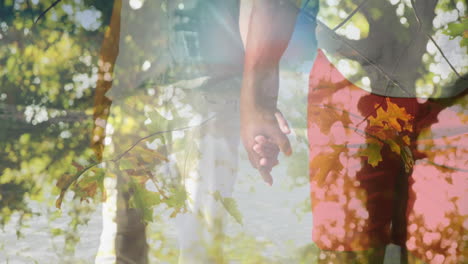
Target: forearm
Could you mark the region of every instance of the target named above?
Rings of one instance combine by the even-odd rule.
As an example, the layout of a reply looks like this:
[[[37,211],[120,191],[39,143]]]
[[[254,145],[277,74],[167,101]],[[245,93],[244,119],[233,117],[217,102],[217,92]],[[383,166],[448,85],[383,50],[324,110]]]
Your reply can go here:
[[[276,102],[278,91],[278,84],[279,62],[290,40],[294,27],[298,10],[288,0],[255,0],[250,19],[245,55],[243,87],[242,88],[241,99],[244,105],[255,105],[269,108],[276,107]]]

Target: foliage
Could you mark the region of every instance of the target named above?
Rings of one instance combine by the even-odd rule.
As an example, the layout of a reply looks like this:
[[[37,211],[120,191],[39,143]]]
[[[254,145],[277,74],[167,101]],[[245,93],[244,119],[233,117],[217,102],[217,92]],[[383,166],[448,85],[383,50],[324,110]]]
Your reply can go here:
[[[374,167],[376,167],[382,160],[381,150],[385,143],[390,147],[391,151],[399,155],[405,165],[406,172],[410,172],[414,164],[414,160],[410,148],[410,137],[404,134],[413,130],[411,121],[414,117],[407,113],[405,109],[391,102],[389,98],[386,98],[386,110],[383,110],[383,106],[375,105],[376,111],[375,117],[373,116],[369,117],[369,124],[366,128],[368,136],[366,139],[367,145],[360,153],[361,156],[367,157],[368,163]]]
[[[447,23],[447,28],[443,32],[452,38],[461,37],[460,41],[460,45],[464,47],[468,47],[468,29],[467,31],[468,25],[468,19],[464,16],[461,21],[455,21],[448,24]]]
[[[92,153],[88,147],[91,127],[92,119],[89,115],[93,100],[93,89],[96,76],[96,64],[103,30],[109,18],[111,5],[101,5],[97,7],[89,2],[76,1],[50,11],[50,15],[45,17],[34,25],[34,21],[49,4],[47,1],[1,1],[0,2],[0,174],[0,220],[2,227],[17,213],[20,220],[17,234],[21,234],[22,226],[37,217],[47,217],[51,222],[53,217],[46,214],[39,216],[35,202],[52,205],[58,190],[50,188],[63,175],[75,169],[72,164],[73,159],[80,161],[91,159]],[[80,238],[78,231],[79,226],[86,225],[85,217],[93,211],[80,204],[76,214],[71,214],[70,229],[51,229],[51,234],[64,237],[66,244],[65,252],[70,255]],[[100,15],[94,23],[103,27],[88,28],[78,16],[88,10]],[[74,207],[68,200],[67,206]]]
[[[98,79],[105,61],[100,61],[102,43],[112,15],[113,1],[62,1],[34,24],[34,20],[55,1],[22,1],[0,0],[0,224],[5,225],[16,211],[26,219],[34,216],[28,201],[32,200],[72,208],[70,224],[66,229],[52,228],[53,235],[66,237],[66,252],[71,254],[79,238],[78,227],[87,223],[86,215],[92,211],[93,201],[106,200],[105,177],[126,179],[131,193],[130,206],[142,210],[145,221],[154,223],[162,219],[154,213],[154,208],[164,207],[171,218],[185,211],[187,195],[180,179],[168,179],[161,168],[174,166],[174,156],[180,159],[189,135],[177,139],[170,133],[161,132],[180,129],[185,132],[186,125],[193,116],[185,110],[191,95],[183,89],[169,87],[188,71],[180,65],[174,64],[167,67],[173,59],[167,51],[170,45],[167,19],[171,1],[159,1],[151,8],[130,12],[127,18],[137,25],[146,25],[140,29],[120,32],[128,52],[121,54],[128,64],[115,67],[114,92],[118,95],[107,120],[115,132],[103,134],[102,142],[106,142],[105,136],[115,141],[105,145],[102,160],[91,147],[97,119],[93,117]],[[404,133],[411,131],[410,122],[413,117],[388,100],[385,107],[379,106],[374,116],[369,117],[367,146],[361,148],[359,155],[366,157],[369,165],[376,166],[382,161],[381,151],[384,145],[389,145],[393,152],[400,155],[408,171],[412,169],[413,158],[407,147],[412,143]],[[291,111],[285,113],[293,126],[304,130],[296,132],[297,142],[296,157],[285,162],[293,191],[309,183],[306,163],[308,148],[304,124],[305,113]],[[434,34],[444,34],[458,41],[462,49],[468,48],[467,35],[466,4],[461,1],[442,0],[435,9],[438,16],[457,10],[456,20],[439,24]],[[426,49],[423,42],[424,51],[418,64],[410,70],[418,76],[414,86],[438,88],[455,77],[430,70],[444,62],[439,55]],[[238,257],[241,251],[240,263],[273,263],[272,259],[261,254],[265,244],[248,237],[234,237],[228,241],[237,245],[227,253]],[[373,25],[383,22],[383,10],[372,9],[369,15],[359,12],[336,32],[343,37],[354,27],[359,29],[359,38],[364,39],[376,32]],[[339,6],[330,5],[323,0],[320,16],[332,28],[342,22],[346,14],[350,14],[357,6],[350,1],[341,1]],[[312,162],[315,166],[321,165],[317,175],[323,185],[330,170],[348,169],[341,163],[338,167],[330,161],[338,158],[343,149],[337,146],[328,154],[316,157]],[[305,109],[304,91],[291,90],[279,104],[287,110],[291,105]],[[405,16],[409,21],[401,24],[402,28],[415,24],[411,9],[405,1],[390,1],[397,2],[388,9],[394,13],[399,8],[405,10],[394,17],[400,21]],[[234,199],[213,195],[239,224],[244,219]],[[178,256],[173,248],[163,251],[161,247],[151,253],[160,260],[173,261]],[[334,116],[345,124],[349,123],[350,116],[347,112],[330,109]],[[304,258],[316,260],[317,248],[311,246],[303,251]],[[355,66],[356,71],[352,75],[360,85],[366,73],[364,69]],[[318,118],[324,133],[330,132],[332,119]],[[171,243],[163,232],[153,232],[153,240]],[[141,12],[154,12],[154,23],[146,23]],[[406,39],[411,37],[396,31],[385,39]],[[67,191],[77,200],[92,203],[79,205],[67,199]],[[145,61],[153,65],[148,73],[141,69]],[[464,15],[457,8],[460,4],[465,7]],[[84,21],[83,15],[90,15],[89,21]],[[187,93],[185,99],[179,98],[182,93]],[[177,101],[182,103],[178,106],[170,104]],[[147,147],[157,141],[156,147]],[[456,69],[466,70],[466,65]],[[167,141],[173,142],[173,146],[168,146]],[[349,65],[357,65],[351,59]],[[296,81],[302,76],[293,76]],[[57,186],[52,191],[48,186]]]
[[[89,129],[91,122],[87,110],[91,105],[93,94],[92,90],[96,67],[94,65],[101,38],[101,30],[86,30],[81,22],[69,23],[76,20],[79,13],[91,9],[101,14],[101,19],[95,23],[101,23],[108,18],[109,6],[102,6],[100,10],[91,5],[80,2],[64,8],[58,8],[51,11],[51,15],[34,25],[33,21],[48,4],[43,2],[34,4],[29,1],[0,1],[0,16],[2,49],[0,49],[0,64],[4,66],[0,74],[1,114],[0,134],[2,138],[0,145],[0,183],[5,191],[20,189],[24,191],[16,192],[14,200],[3,200],[1,218],[3,223],[15,210],[28,215],[28,209],[22,205],[26,197],[39,200],[44,196],[44,185],[51,184],[60,176],[72,168],[72,160],[88,159],[92,153],[87,149],[89,134],[82,132]],[[5,198],[10,195],[2,193]]]

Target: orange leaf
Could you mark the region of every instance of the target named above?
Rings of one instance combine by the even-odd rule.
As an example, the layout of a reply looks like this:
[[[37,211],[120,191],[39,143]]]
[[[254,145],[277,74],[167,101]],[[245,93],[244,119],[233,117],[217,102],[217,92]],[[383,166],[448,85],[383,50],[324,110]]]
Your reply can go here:
[[[82,190],[88,197],[93,198],[95,195],[96,194],[98,185],[95,181],[90,183],[89,184],[82,188]]]
[[[333,151],[331,152],[327,152],[321,153],[316,156],[311,160],[310,165],[311,170],[311,175],[317,182],[320,187],[325,183],[326,179],[330,172],[334,171],[337,172],[341,171],[343,168],[343,166],[339,160],[339,156],[345,148],[343,147],[333,147],[332,145]]]
[[[74,179],[74,176],[76,175],[68,174],[63,174],[57,181],[56,186],[61,190],[63,190],[67,188],[71,183]]]
[[[148,156],[152,158],[154,158],[168,162],[169,161],[167,157],[166,157],[160,153],[154,150],[149,149],[140,145],[136,147],[137,149],[142,151],[141,153],[142,157],[144,156]]]
[[[381,106],[377,109],[375,118],[372,115],[369,119],[370,123],[370,126],[374,126],[381,127],[385,129],[387,128],[391,128],[399,132],[403,130],[412,131],[412,127],[410,121],[412,120],[413,116],[406,112],[405,108],[401,108],[397,105],[391,102],[389,98],[386,98],[387,105],[387,109],[385,111]],[[400,120],[404,125],[402,127],[398,120]]]
[[[56,205],[55,203],[57,209],[61,209],[61,205],[65,194],[65,190],[62,190],[59,196],[56,201]]]
[[[321,132],[325,134],[329,134],[333,124],[337,122],[341,122],[344,127],[348,127],[351,122],[348,112],[344,110],[339,110],[329,107],[325,105],[318,106],[310,106],[309,111],[310,120],[314,123],[319,127]]]

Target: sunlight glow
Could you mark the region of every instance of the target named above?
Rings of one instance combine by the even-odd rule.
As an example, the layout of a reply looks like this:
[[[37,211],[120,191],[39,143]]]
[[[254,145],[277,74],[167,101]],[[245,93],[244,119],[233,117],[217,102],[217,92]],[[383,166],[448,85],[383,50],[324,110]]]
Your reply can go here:
[[[337,6],[339,2],[338,0],[328,0],[326,1],[329,6]]]
[[[357,69],[353,67],[352,66],[348,60],[339,60],[337,67],[344,75],[348,76],[353,75],[357,73]]]
[[[400,19],[400,23],[402,24],[406,24],[407,23],[407,19],[405,17],[401,17]]]
[[[96,30],[101,26],[101,22],[100,17],[101,19],[102,14],[101,12],[95,9],[86,9],[88,10],[80,11],[76,12],[76,19],[81,25],[81,26],[87,30],[91,30],[92,31]]]
[[[129,4],[131,8],[135,10],[140,9],[143,5],[143,0],[129,0]]]
[[[353,25],[348,25],[344,30],[344,32],[343,32],[347,38],[354,40],[356,40],[360,39],[360,33],[361,33],[360,29],[356,27]]]
[[[363,80],[361,80],[363,85],[369,87],[370,87],[371,81],[370,83],[370,79],[366,76],[361,79]]]
[[[142,71],[146,71],[151,67],[151,63],[147,60],[142,64],[141,70],[142,68]]]

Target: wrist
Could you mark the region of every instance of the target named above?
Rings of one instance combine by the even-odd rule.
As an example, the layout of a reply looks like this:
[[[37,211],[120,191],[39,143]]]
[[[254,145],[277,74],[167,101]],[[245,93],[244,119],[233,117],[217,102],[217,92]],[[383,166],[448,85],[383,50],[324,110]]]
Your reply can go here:
[[[277,96],[265,94],[253,94],[255,95],[249,94],[241,93],[240,103],[241,109],[241,111],[245,112],[249,112],[253,111],[258,112],[271,112],[276,110],[277,102]]]
[[[241,93],[241,103],[242,107],[251,108],[249,109],[255,108],[261,110],[272,110],[276,109],[276,105],[278,96],[279,78],[279,70],[277,66],[275,68],[251,70],[251,71],[248,70],[244,71],[243,82]]]

